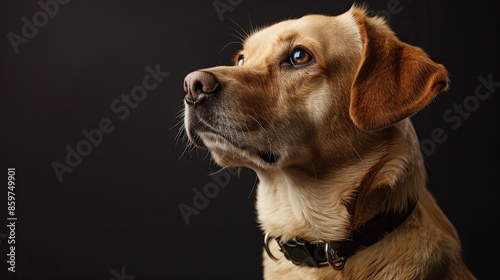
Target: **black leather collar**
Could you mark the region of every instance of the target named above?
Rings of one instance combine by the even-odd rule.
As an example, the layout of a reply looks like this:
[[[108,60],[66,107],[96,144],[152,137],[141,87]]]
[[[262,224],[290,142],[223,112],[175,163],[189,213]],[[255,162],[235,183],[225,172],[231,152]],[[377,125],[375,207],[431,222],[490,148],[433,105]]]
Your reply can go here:
[[[412,212],[416,205],[415,201],[402,213],[387,213],[381,214],[371,219],[358,229],[350,233],[348,239],[337,241],[320,241],[310,242],[297,237],[295,240],[282,241],[280,237],[272,237],[268,232],[264,238],[265,248],[267,253],[273,260],[278,260],[269,250],[269,240],[275,239],[284,255],[287,259],[296,265],[302,266],[317,267],[329,265],[338,270],[343,268],[347,258],[353,255],[361,249],[371,246],[383,238],[401,225]]]

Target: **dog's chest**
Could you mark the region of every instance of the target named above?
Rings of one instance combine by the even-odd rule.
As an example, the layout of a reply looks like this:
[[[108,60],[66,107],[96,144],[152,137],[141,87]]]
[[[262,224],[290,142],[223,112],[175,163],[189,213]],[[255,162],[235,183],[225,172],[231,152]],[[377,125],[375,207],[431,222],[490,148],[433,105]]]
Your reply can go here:
[[[343,191],[341,187],[337,188],[330,186],[321,186],[316,182],[309,182],[284,175],[280,176],[274,176],[271,180],[261,179],[258,188],[256,205],[257,209],[259,222],[263,231],[273,236],[280,236],[285,239],[292,239],[296,237],[306,238],[314,240],[319,239],[325,239],[332,240],[344,237],[349,227],[349,215],[346,208],[342,202]]]

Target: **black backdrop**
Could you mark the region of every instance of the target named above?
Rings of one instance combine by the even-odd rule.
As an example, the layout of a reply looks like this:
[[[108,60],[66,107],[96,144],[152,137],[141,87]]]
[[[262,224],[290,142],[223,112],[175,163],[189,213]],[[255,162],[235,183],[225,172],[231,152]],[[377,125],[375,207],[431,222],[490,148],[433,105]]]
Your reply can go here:
[[[245,29],[311,13],[339,14],[350,8],[351,1],[263,1],[235,0],[170,2],[158,0],[140,1],[2,1],[0,6],[1,30],[0,106],[2,187],[0,193],[2,214],[7,214],[7,170],[14,166],[16,183],[15,273],[8,273],[9,279],[216,279],[259,279],[261,274],[261,234],[255,221],[253,188],[256,175],[250,170],[243,170],[239,177],[226,173],[209,174],[218,170],[202,150],[184,153],[185,142],[175,141],[183,95],[182,85],[184,76],[194,69],[228,63],[238,44],[226,45],[234,40],[240,25]],[[385,0],[369,4],[373,11],[387,16],[391,26],[402,40],[422,47],[436,61],[444,64],[450,72],[452,83],[450,90],[412,118],[422,142],[429,176],[429,187],[444,211],[456,226],[462,240],[465,259],[472,271],[482,279],[496,272],[498,255],[498,198],[494,194],[498,185],[498,94],[500,87],[496,84],[476,89],[489,80],[500,81],[498,50],[498,16],[490,4],[477,1],[456,2],[417,0]],[[7,271],[10,251],[8,221],[2,217],[0,231],[2,274]],[[150,90],[145,93],[140,88],[145,77],[153,71],[162,72],[146,82]],[[179,209],[180,205],[195,212],[187,224]],[[198,198],[197,191],[211,190],[209,199]],[[44,13],[41,3],[59,3],[48,7]],[[139,101],[126,100],[133,91]],[[80,157],[71,154],[73,150],[88,155]],[[64,174],[58,179],[54,167]],[[86,134],[92,135],[94,143],[87,140]],[[440,134],[439,138],[432,141],[432,134]]]

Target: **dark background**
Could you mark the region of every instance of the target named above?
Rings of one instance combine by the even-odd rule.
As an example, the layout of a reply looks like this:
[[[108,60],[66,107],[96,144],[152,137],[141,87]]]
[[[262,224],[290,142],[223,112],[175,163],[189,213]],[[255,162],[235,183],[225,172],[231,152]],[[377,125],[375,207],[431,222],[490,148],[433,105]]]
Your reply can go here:
[[[186,224],[178,208],[181,203],[193,206],[194,189],[201,190],[214,180],[209,174],[218,170],[203,150],[184,153],[185,142],[176,139],[183,94],[182,85],[184,76],[194,69],[223,64],[227,66],[238,45],[230,44],[241,29],[270,24],[283,19],[311,13],[340,14],[349,9],[352,1],[219,1],[236,4],[220,18],[211,1],[96,1],[71,1],[60,8],[27,44],[21,44],[17,55],[8,37],[9,31],[22,36],[23,16],[32,22],[32,16],[42,9],[36,1],[11,1],[1,1],[0,10],[1,26],[0,110],[2,188],[0,193],[2,213],[7,215],[7,167],[16,167],[16,274],[3,279],[133,279],[254,279],[261,278],[261,257],[262,235],[255,221],[253,185],[256,177],[252,171],[243,169],[239,178],[231,175],[229,184]],[[390,16],[390,24],[401,40],[421,47],[436,61],[445,65],[451,74],[451,89],[412,118],[421,140],[429,139],[434,129],[442,129],[448,138],[425,155],[429,176],[429,187],[444,211],[455,225],[462,241],[465,261],[479,278],[497,274],[498,244],[498,159],[498,87],[457,123],[447,121],[442,115],[456,104],[473,103],[479,76],[500,81],[498,49],[498,15],[489,2],[473,1],[454,2],[448,1],[400,0],[401,13],[389,15],[388,0],[369,4],[373,12]],[[65,164],[66,145],[75,149],[79,142],[86,139],[81,130],[97,129],[102,118],[109,118],[115,127],[88,156],[59,182],[51,165],[55,161]],[[149,64],[153,69],[158,63],[160,70],[171,74],[122,120],[110,107],[111,103],[141,83]],[[6,271],[7,238],[6,219],[2,218],[0,230],[2,274]]]

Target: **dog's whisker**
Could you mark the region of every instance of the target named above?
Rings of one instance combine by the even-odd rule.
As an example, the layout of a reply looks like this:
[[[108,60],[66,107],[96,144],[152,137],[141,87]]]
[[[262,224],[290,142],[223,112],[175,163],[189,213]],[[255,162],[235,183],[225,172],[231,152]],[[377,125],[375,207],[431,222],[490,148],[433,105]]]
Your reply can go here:
[[[282,141],[280,136],[275,127],[270,121],[265,118],[262,119],[267,122],[270,128],[273,130],[280,147],[284,147],[284,143]],[[259,121],[257,121],[257,122],[263,130],[265,134],[266,138],[270,147],[272,147],[272,140],[267,131]],[[252,108],[253,113],[258,117],[258,115],[256,111]]]
[[[184,125],[182,125],[179,129],[177,133],[177,134],[174,139],[175,139],[175,144],[176,148],[179,142],[180,141],[187,142],[188,145],[190,145],[192,144],[188,141],[186,141],[188,137],[187,136],[185,132]]]
[[[178,130],[174,139],[175,141],[175,145],[176,147],[178,143],[182,136],[183,136],[184,132],[184,127],[182,124],[181,126]]]
[[[221,172],[226,170],[226,168],[222,167],[220,168],[216,171],[212,172],[209,173],[208,176],[212,176],[217,174]]]
[[[312,160],[310,160],[310,161],[313,171],[315,182],[317,187],[319,187],[319,184],[316,171],[314,164]]]
[[[247,123],[247,119],[246,119],[244,114],[240,111],[236,111],[235,113],[240,115],[242,120],[243,120],[242,122],[238,122],[238,131],[242,133],[250,133],[250,130]]]
[[[185,147],[183,151],[179,157],[178,156],[177,160],[180,160],[184,155],[189,154],[190,151],[189,151],[191,148],[191,144],[188,142]]]
[[[365,164],[362,158],[358,152],[355,148],[351,143],[348,143],[352,148],[360,160],[362,164],[363,167],[365,167]]]
[[[185,107],[183,103],[182,105],[178,106],[180,108],[176,115],[176,118],[179,119],[184,117],[185,113]]]
[[[248,17],[248,21],[250,26],[249,32],[246,34],[251,34],[256,33],[254,32],[258,29],[254,27],[253,24],[251,17],[249,12],[247,13]]]
[[[268,120],[266,118],[262,119],[268,123],[270,128],[273,129],[274,132],[280,146],[284,146],[284,142],[282,142],[280,135],[273,124]],[[252,109],[254,112],[256,114],[255,110]]]
[[[223,46],[219,52],[220,55],[224,49],[232,44],[240,44],[241,46],[241,42],[237,41],[232,41]]]
[[[248,32],[243,27],[230,17],[228,17],[230,21],[232,21],[239,29],[240,27],[241,32],[238,32],[238,34],[243,35],[245,36],[242,36],[243,38],[244,39],[250,36]],[[233,31],[237,32],[236,30]]]
[[[233,139],[233,133],[228,129],[218,128],[222,131],[225,131],[226,135],[224,136],[228,138],[227,140],[231,142]],[[224,147],[224,151],[221,157],[221,159],[224,159],[228,153],[227,145],[224,143],[220,146]],[[223,115],[222,117],[224,121],[222,122],[226,124],[232,123],[227,115]],[[219,142],[219,140],[216,141]]]
[[[235,29],[231,27],[225,27],[227,28],[234,32],[235,33],[232,33],[226,34],[232,36],[236,38],[240,41],[240,43],[244,41],[246,37],[246,35]]]
[[[243,44],[244,38],[240,36],[242,35],[236,34],[234,34],[230,33],[226,35],[233,37],[237,39],[236,41],[232,41],[229,43],[235,43],[240,45],[243,46]]]
[[[254,183],[250,192],[247,198],[247,199],[251,199],[249,198],[251,197],[253,193],[256,188],[258,180],[258,178],[256,175]]]
[[[234,32],[235,33],[226,34],[238,39],[238,44],[239,42],[242,46],[242,42],[248,37],[248,33],[245,31],[240,31],[232,27],[225,26],[227,28]]]
[[[204,156],[202,157],[202,161],[204,161],[208,158],[210,158],[210,153],[207,151],[206,151]],[[198,153],[199,149],[195,149],[197,155],[200,159],[199,151]]]
[[[183,126],[184,124],[184,120],[181,120],[179,121],[169,128],[168,129],[167,131],[169,131],[179,126]]]
[[[260,121],[255,117],[259,117],[258,116],[254,117],[250,115],[249,115],[257,124],[261,129],[263,132],[268,143],[269,148],[270,147],[272,146],[272,142],[267,131]],[[270,151],[267,151],[268,154],[269,152],[269,156],[271,156]]]

